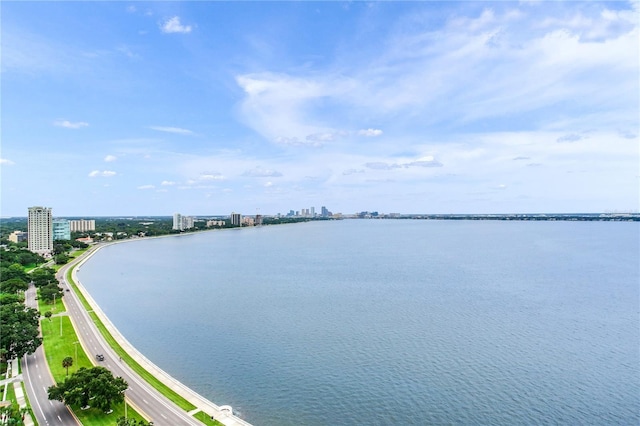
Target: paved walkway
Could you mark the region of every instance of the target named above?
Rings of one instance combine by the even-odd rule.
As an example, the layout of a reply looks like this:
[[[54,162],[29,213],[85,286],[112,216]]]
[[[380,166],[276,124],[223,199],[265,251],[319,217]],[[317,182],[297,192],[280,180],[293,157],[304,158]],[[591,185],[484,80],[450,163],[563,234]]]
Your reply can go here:
[[[25,397],[22,386],[22,374],[19,373],[18,361],[14,359],[8,364],[7,378],[0,381],[0,385],[13,384],[15,396],[18,404],[20,408],[24,408],[28,406],[27,405]],[[34,426],[34,423],[30,415],[25,415],[24,422],[25,426]]]

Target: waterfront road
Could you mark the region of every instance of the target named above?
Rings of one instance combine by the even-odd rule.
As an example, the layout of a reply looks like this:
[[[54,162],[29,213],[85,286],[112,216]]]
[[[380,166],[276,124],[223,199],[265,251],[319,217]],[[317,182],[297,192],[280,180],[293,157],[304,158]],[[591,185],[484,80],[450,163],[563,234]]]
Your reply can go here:
[[[87,354],[96,364],[108,368],[116,376],[122,377],[129,385],[126,393],[127,401],[149,420],[154,422],[154,425],[202,425],[202,423],[196,420],[170,400],[162,395],[126,365],[107,343],[84,307],[76,294],[66,281],[65,276],[68,269],[74,264],[61,268],[57,276],[65,291],[64,301],[69,315],[73,322],[81,344]],[[96,354],[104,354],[104,360],[99,362],[94,359]]]
[[[22,371],[25,388],[34,414],[39,425],[58,425],[67,426],[80,424],[76,419],[68,408],[62,403],[58,401],[49,401],[48,398],[47,388],[55,384],[51,374],[41,345],[33,354],[24,356],[22,360]],[[36,291],[34,286],[31,284],[25,295],[25,301],[28,306],[37,309],[37,302],[35,298]]]
[[[108,345],[73,290],[69,287],[64,278],[67,271],[74,263],[60,269],[57,275],[65,293],[64,301],[69,315],[74,325],[81,345],[94,364],[106,367],[116,376],[122,377],[129,385],[126,394],[126,401],[156,426],[170,426],[187,425],[202,426],[200,422],[162,395],[130,369]],[[55,401],[49,402],[46,389],[54,383],[41,346],[33,355],[27,356],[23,363],[23,374],[25,379],[27,394],[38,422],[41,426],[50,425],[75,425],[80,424],[66,406]],[[29,306],[35,307],[35,289],[30,288]],[[95,354],[104,354],[104,360],[99,362],[94,359]]]

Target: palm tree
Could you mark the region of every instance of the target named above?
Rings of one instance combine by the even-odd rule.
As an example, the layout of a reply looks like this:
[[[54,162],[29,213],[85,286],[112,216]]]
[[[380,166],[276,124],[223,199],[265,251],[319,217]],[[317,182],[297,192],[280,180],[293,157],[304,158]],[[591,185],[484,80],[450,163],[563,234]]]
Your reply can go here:
[[[72,366],[73,364],[73,358],[71,357],[65,357],[62,361],[62,365],[65,369],[66,367],[66,374],[68,377],[68,368]]]

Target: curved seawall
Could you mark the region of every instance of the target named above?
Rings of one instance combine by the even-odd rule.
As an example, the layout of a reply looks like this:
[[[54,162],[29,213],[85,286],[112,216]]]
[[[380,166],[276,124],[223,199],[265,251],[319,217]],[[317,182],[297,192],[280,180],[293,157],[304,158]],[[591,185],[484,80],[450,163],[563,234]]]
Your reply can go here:
[[[136,362],[161,382],[197,408],[190,413],[194,414],[199,411],[203,411],[211,416],[221,423],[227,426],[251,426],[251,424],[230,413],[227,406],[219,406],[213,403],[174,378],[156,365],[135,348],[120,332],[109,319],[87,290],[82,284],[77,275],[77,270],[89,259],[104,247],[114,244],[137,241],[139,240],[126,240],[97,246],[84,256],[76,265],[72,266],[71,273],[72,278],[79,290],[93,309],[93,310],[110,334],[129,355]]]

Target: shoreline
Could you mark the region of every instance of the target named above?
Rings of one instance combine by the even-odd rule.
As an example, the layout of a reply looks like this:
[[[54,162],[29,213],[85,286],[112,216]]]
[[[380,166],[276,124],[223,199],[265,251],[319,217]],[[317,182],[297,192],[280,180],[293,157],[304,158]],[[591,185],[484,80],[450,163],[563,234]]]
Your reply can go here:
[[[155,238],[171,237],[197,234],[178,234],[147,237],[111,242],[97,245],[82,257],[80,261],[71,267],[70,274],[77,288],[85,298],[107,330],[130,357],[158,380],[196,407],[190,414],[200,411],[204,412],[226,426],[251,426],[251,424],[223,409],[229,406],[218,406],[179,381],[156,365],[139,351],[126,339],[109,319],[82,284],[77,275],[77,270],[89,259],[103,248],[115,244]]]

